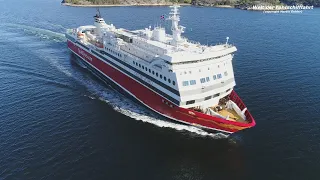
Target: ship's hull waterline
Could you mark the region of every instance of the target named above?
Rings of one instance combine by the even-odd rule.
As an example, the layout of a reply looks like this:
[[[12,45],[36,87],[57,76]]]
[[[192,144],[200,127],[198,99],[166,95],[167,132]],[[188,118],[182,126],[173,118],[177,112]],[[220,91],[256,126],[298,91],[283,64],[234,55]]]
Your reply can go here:
[[[232,133],[248,128],[253,127],[256,123],[248,110],[244,113],[247,119],[247,123],[237,122],[227,120],[217,117],[208,115],[195,111],[177,106],[169,100],[154,91],[126,74],[109,63],[83,48],[77,44],[69,40],[68,41],[68,48],[83,61],[94,74],[98,76],[102,79],[107,79],[120,88],[125,92],[144,105],[159,114],[170,119],[187,124],[202,128],[207,129],[218,131],[225,133]],[[246,108],[245,105],[234,90],[229,96],[230,100],[234,101],[238,105],[240,109]]]

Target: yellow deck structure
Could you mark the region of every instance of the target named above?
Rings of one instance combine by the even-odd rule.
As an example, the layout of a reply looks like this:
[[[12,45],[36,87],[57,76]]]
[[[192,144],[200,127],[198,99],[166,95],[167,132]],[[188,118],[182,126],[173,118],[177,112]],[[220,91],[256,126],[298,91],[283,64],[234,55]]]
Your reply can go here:
[[[225,106],[219,106],[223,108],[220,110],[214,110],[216,109],[216,105],[215,107],[211,107],[211,109],[215,111],[217,113],[223,116],[224,117],[225,117],[229,116],[228,120],[232,121],[241,122],[246,122],[243,118],[238,115],[235,110],[226,108]]]

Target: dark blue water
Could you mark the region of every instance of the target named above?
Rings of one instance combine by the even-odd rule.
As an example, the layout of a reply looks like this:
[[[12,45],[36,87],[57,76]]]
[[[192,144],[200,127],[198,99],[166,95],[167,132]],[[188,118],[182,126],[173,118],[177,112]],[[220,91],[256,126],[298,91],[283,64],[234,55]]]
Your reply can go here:
[[[96,11],[92,8],[77,8],[61,6],[59,0],[0,0],[0,179],[86,179],[162,179],[182,180],[223,179],[257,179],[261,180],[280,179],[319,179],[320,159],[320,120],[319,115],[320,97],[319,93],[320,85],[320,8],[298,14],[267,14],[231,9],[188,7],[181,8],[181,23],[187,27],[186,37],[207,44],[225,42],[225,36],[230,36],[230,42],[235,44],[238,49],[234,61],[234,67],[237,85],[236,89],[257,121],[257,126],[226,138],[218,134],[209,134],[195,128],[169,122],[112,90],[74,62],[67,48],[63,34],[66,29],[92,23],[92,17]],[[111,22],[118,27],[130,29],[142,28],[159,23],[159,17],[169,11],[167,7],[113,7],[100,9],[102,14],[107,22]]]

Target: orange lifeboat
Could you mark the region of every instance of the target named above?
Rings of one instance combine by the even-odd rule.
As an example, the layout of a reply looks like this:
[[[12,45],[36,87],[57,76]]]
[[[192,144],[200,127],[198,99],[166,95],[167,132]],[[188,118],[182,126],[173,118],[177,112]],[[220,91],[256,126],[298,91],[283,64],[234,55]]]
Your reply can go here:
[[[84,33],[78,32],[77,36],[80,38],[83,38],[84,37]]]

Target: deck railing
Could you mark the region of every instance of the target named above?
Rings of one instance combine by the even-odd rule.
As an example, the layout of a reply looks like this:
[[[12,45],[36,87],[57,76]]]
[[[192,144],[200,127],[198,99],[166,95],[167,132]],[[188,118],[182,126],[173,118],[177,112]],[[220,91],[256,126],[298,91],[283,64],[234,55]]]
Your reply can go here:
[[[236,92],[233,90],[230,94],[229,96],[230,100],[231,100],[236,103],[241,110],[241,111],[245,108],[246,108],[245,104],[243,102]],[[246,110],[245,115],[247,118],[247,119],[250,123],[254,122],[254,120],[252,116],[249,112],[250,111]]]

